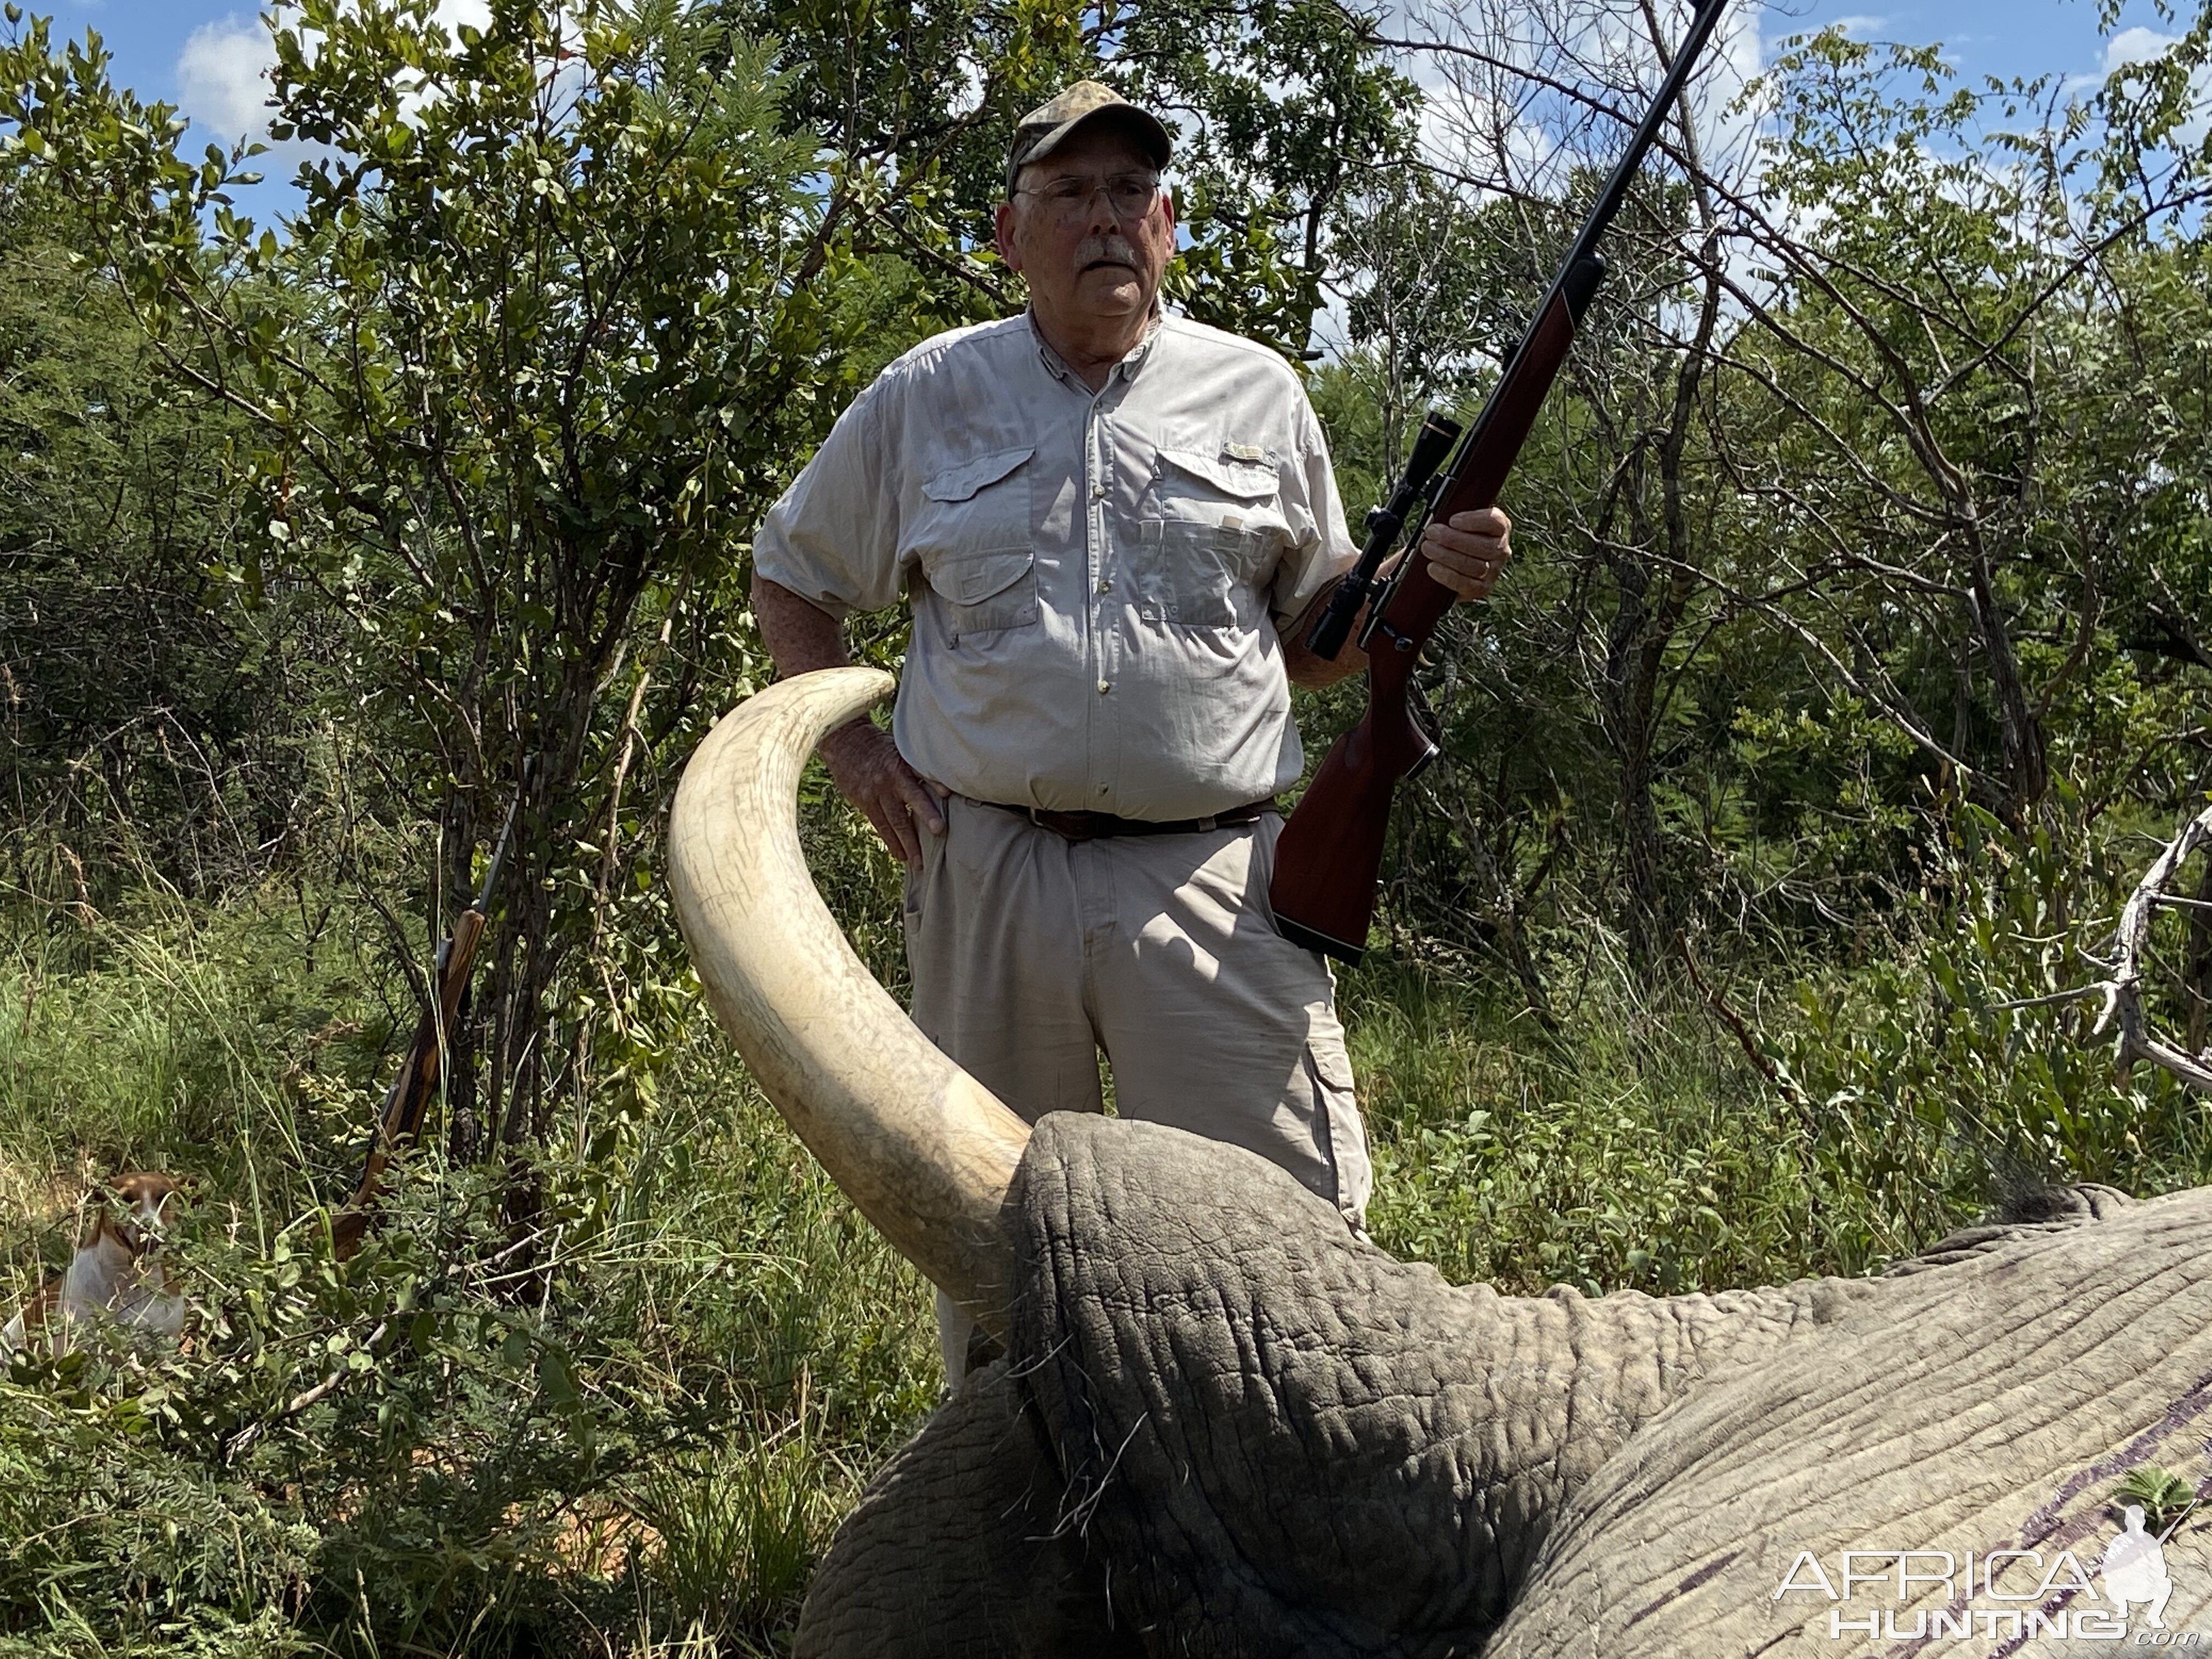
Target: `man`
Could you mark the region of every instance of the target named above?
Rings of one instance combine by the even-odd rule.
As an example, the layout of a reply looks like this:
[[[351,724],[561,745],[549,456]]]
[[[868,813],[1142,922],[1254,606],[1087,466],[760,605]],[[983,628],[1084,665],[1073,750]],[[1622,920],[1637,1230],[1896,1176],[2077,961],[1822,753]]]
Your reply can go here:
[[[841,618],[910,596],[915,622],[890,736],[863,720],[833,732],[822,749],[834,781],[909,866],[905,918],[916,1024],[1021,1115],[1101,1109],[1100,1052],[1112,1070],[1116,1110],[1249,1147],[1288,1169],[1358,1228],[1371,1176],[1327,963],[1276,933],[1264,900],[1279,821],[1272,799],[1303,770],[1288,687],[1323,685],[1364,665],[1356,649],[1324,662],[1301,643],[1335,580],[1355,559],[1319,426],[1294,372],[1269,349],[1160,311],[1158,289],[1176,243],[1172,204],[1159,183],[1171,142],[1157,118],[1086,80],[1023,118],[1011,150],[996,245],[1031,296],[1024,315],[939,336],[901,357],[854,403],[757,533],[753,600],[766,644],[784,675],[844,664]],[[1508,520],[1493,509],[1431,528],[1419,550],[1444,584],[1468,599],[1486,594],[1507,553]],[[965,1374],[969,1326],[939,1297],[948,1378]]]

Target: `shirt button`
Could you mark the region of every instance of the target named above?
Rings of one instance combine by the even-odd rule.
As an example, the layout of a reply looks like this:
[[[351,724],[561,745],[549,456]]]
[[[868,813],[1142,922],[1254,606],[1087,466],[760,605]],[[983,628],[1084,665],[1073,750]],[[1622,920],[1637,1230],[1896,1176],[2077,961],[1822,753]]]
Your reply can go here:
[[[1109,785],[1102,781],[1097,787],[1097,792],[1102,797],[1109,793]]]
[[[1107,497],[1108,489],[1103,483],[1093,486],[1090,495],[1093,501],[1102,501]]]
[[[1108,694],[1110,690],[1110,682],[1103,678],[1097,683],[1097,691],[1102,695]]]
[[[1111,592],[1111,581],[1109,577],[1102,577],[1098,583],[1097,591],[1102,593]]]

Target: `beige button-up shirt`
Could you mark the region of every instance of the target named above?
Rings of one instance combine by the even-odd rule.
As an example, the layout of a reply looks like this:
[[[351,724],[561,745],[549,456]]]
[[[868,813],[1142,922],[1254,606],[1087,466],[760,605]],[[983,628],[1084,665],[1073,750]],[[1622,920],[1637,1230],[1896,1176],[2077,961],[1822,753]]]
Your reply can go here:
[[[915,770],[975,799],[1056,810],[1089,809],[1156,821],[1200,816],[1272,794],[1296,781],[1303,763],[1278,634],[1355,557],[1317,418],[1289,364],[1267,348],[1169,314],[1095,393],[1041,340],[1027,315],[941,334],[904,355],[854,402],[756,535],[757,572],[840,617],[911,597],[915,621],[893,722],[898,749]]]

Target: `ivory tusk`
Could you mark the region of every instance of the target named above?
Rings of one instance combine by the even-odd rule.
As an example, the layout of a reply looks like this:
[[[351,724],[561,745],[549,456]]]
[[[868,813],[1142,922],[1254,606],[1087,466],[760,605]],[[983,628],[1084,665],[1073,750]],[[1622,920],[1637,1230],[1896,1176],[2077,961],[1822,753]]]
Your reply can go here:
[[[720,1024],[772,1103],[851,1200],[902,1255],[988,1329],[1004,1336],[1012,1268],[1012,1244],[1000,1212],[1030,1131],[1020,1118],[928,1042],[858,958],[814,888],[799,843],[795,802],[800,772],[819,738],[889,694],[893,678],[872,669],[842,667],[781,682],[744,702],[717,724],[687,764],[671,817],[670,878],[682,930]]]

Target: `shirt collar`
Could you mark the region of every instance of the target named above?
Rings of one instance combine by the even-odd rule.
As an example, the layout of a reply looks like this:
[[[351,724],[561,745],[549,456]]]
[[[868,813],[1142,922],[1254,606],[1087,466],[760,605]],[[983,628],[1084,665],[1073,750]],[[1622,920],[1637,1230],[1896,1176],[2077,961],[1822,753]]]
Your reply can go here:
[[[1161,334],[1165,315],[1164,305],[1157,298],[1146,333],[1115,366],[1115,372],[1126,380],[1133,378]],[[1072,381],[1079,386],[1084,384],[1042,333],[1031,308],[1024,313],[1040,357],[1050,374],[1064,383]]]

